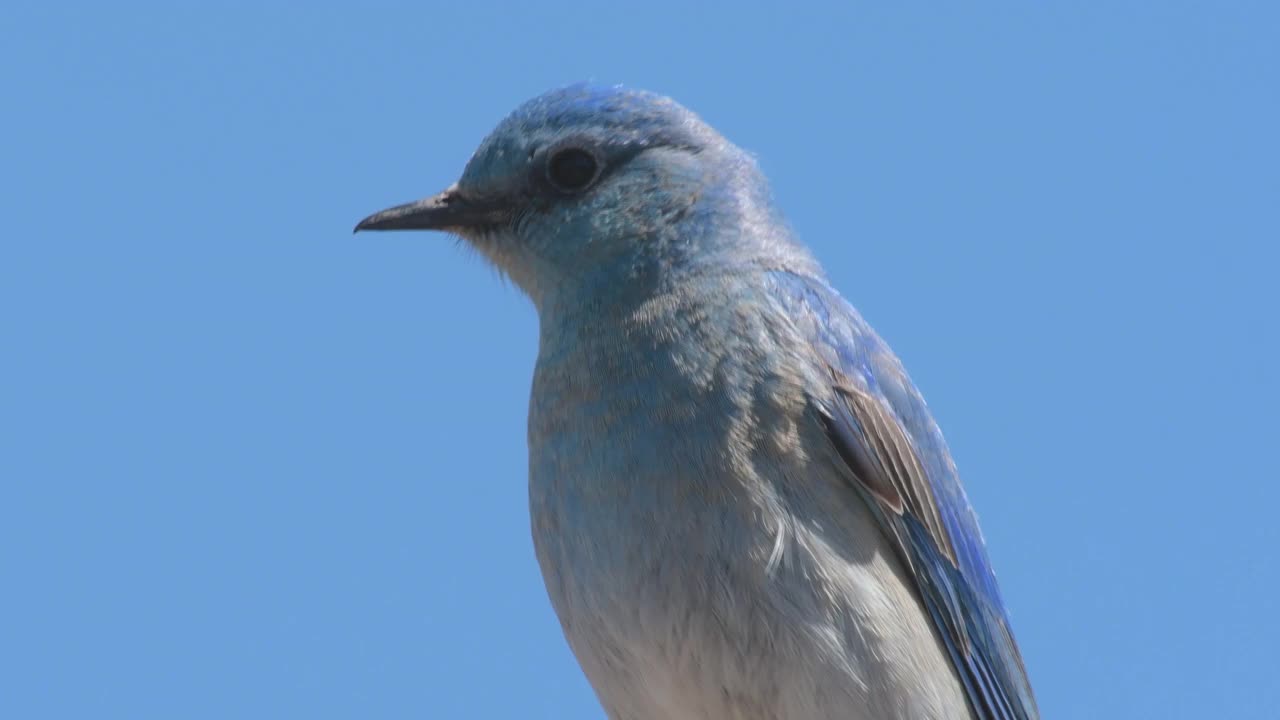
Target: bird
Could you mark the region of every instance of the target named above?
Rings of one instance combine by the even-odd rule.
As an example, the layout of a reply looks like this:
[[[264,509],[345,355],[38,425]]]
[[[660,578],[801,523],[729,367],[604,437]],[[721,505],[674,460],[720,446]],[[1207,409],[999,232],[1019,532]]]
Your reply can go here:
[[[532,539],[546,589],[568,644],[611,720],[845,720],[930,719],[1033,720],[1039,711],[976,518],[940,429],[898,358],[842,296],[779,211],[758,162],[691,111],[665,96],[621,86],[580,83],[551,90],[516,107],[478,146],[456,183],[436,195],[380,211],[360,221],[355,230],[434,230],[455,235],[499,269],[532,301],[538,315],[538,349],[528,409],[528,486]]]

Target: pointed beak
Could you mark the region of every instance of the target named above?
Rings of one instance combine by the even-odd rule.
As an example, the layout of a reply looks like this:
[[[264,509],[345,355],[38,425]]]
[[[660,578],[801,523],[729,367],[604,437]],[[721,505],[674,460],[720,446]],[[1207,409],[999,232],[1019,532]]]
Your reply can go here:
[[[435,196],[389,208],[366,217],[355,226],[354,232],[365,230],[446,230],[499,223],[509,216],[505,204],[492,199],[479,200],[466,197],[454,185]]]

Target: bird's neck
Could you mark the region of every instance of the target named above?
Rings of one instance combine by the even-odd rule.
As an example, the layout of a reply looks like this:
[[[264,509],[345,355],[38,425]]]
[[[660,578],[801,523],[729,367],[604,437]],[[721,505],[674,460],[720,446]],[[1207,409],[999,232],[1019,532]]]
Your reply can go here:
[[[649,292],[627,292],[616,288],[608,293],[564,298],[539,309],[540,336],[537,374],[543,381],[568,391],[605,383],[643,382],[647,376],[663,371],[672,356],[693,355],[692,350],[711,361],[721,335],[732,331],[729,318],[741,304],[754,280],[749,272],[701,277],[698,281],[657,288]],[[696,368],[687,366],[680,369],[696,373]]]

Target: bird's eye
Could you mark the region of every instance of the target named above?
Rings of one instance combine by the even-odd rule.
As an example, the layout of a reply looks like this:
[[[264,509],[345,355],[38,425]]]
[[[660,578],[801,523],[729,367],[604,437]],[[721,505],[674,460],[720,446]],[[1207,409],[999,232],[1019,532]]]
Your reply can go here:
[[[556,151],[549,159],[547,165],[547,177],[552,185],[563,192],[577,192],[583,190],[596,180],[600,170],[600,164],[592,153],[579,148],[570,147]]]

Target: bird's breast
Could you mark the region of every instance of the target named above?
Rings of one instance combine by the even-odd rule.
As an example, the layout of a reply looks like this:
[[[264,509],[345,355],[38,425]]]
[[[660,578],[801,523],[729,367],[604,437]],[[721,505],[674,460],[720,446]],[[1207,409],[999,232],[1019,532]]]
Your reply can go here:
[[[813,395],[823,384],[806,357],[788,353],[800,346],[785,322],[750,304],[730,302],[682,309],[655,322],[617,322],[550,336],[545,331],[531,399],[529,426],[531,527],[546,586],[570,645],[612,715],[631,717],[964,717],[962,713],[919,713],[911,702],[894,713],[877,706],[906,685],[934,688],[919,681],[920,667],[954,685],[928,623],[875,521],[837,468],[839,460],[814,415]]]
[[[767,353],[769,328],[762,316],[729,303],[715,308],[682,306],[672,300],[665,306],[643,309],[604,328],[579,329],[549,340],[545,331],[532,393],[529,418],[530,498],[534,540],[548,590],[572,642],[585,625],[606,625],[619,634],[671,632],[680,614],[710,616],[709,605],[735,602],[725,588],[757,584],[777,549],[783,520],[777,497],[780,479],[806,462],[801,440],[807,400],[794,364]]]

